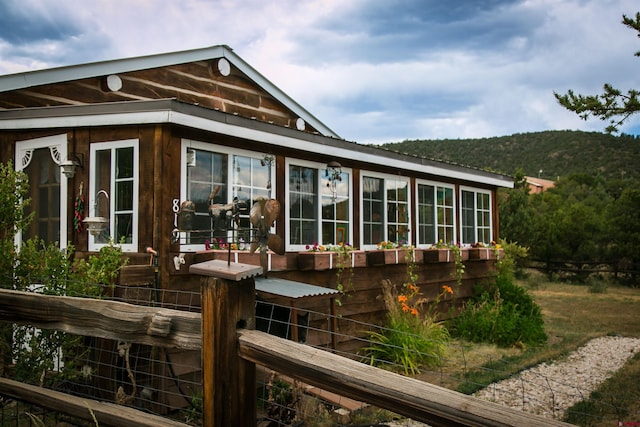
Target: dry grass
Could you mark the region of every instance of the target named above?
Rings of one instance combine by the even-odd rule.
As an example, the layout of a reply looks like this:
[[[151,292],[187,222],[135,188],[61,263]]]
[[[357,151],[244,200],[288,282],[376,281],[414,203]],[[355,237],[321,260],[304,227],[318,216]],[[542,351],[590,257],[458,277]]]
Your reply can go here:
[[[457,341],[453,341],[447,356],[448,360],[441,371],[420,375],[424,380],[468,393],[472,392],[488,384],[540,363],[559,358],[573,351],[591,339],[602,335],[616,335],[640,337],[640,289],[636,289],[608,284],[606,293],[592,293],[589,286],[548,281],[545,275],[535,271],[531,271],[528,278],[519,283],[528,290],[542,310],[549,339],[545,345],[533,348],[500,348],[493,345],[481,344],[473,344]]]
[[[562,341],[568,344],[575,342],[583,342],[593,337],[611,334],[627,336],[640,337],[640,313],[637,308],[640,301],[640,289],[610,285],[606,293],[590,293],[589,286],[547,282],[541,274],[535,273],[523,284],[542,308],[545,319],[545,327],[551,342]]]

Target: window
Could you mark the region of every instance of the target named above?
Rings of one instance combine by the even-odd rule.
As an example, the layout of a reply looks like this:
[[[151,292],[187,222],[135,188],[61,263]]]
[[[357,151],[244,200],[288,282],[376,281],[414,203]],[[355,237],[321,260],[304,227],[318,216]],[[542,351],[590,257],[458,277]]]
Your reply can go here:
[[[34,214],[33,220],[26,229],[16,234],[16,245],[20,246],[22,242],[28,239],[38,237],[48,244],[58,242],[61,248],[67,247],[67,222],[60,219],[67,218],[67,205],[68,183],[66,178],[62,178],[59,163],[67,158],[67,134],[51,136],[16,142],[15,164],[16,170],[21,170],[27,174],[29,182],[29,197],[32,201],[25,207],[25,214]]]
[[[409,227],[409,180],[404,178],[376,176],[366,174],[362,180],[362,197],[361,201],[362,223],[362,248],[371,247],[383,241],[389,241],[401,244],[410,244]]]
[[[183,174],[186,178],[183,182],[182,199],[192,201],[195,205],[194,221],[189,230],[181,230],[181,250],[202,250],[206,241],[214,243],[218,241],[250,244],[252,238],[249,212],[254,202],[259,198],[272,198],[272,182],[274,170],[272,157],[262,154],[243,151],[196,141],[184,140],[182,148]],[[209,205],[214,204],[231,204],[235,200],[240,208],[239,225],[232,225],[227,221],[223,221],[219,218],[213,218],[209,213]]]
[[[332,190],[331,181],[325,165],[299,161],[289,160],[287,168],[287,181],[288,185],[286,219],[289,225],[288,236],[288,250],[304,250],[308,244],[331,245],[342,243],[350,243],[351,228],[350,189],[351,184],[349,171],[342,170],[340,176]]]
[[[89,250],[95,251],[106,244],[111,240],[117,244],[122,244],[123,251],[137,251],[138,209],[138,140],[124,140],[111,142],[91,144],[90,163],[93,170],[93,178],[90,183],[89,216],[96,216],[108,219],[108,226],[99,236],[90,235]]]
[[[491,212],[491,196],[490,192],[470,189],[461,189],[461,196],[462,239],[462,244],[474,244],[479,242],[488,244],[492,241]]]
[[[436,244],[440,241],[447,244],[455,243],[454,191],[453,187],[435,184],[421,183],[417,183],[417,193],[418,231],[417,235],[418,245]]]

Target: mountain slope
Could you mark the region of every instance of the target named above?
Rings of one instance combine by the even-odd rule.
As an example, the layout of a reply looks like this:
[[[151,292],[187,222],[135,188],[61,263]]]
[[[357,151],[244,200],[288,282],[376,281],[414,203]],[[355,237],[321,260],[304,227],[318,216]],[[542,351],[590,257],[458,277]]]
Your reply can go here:
[[[602,133],[575,131],[546,131],[542,132],[517,134],[507,136],[477,139],[437,140],[407,140],[402,142],[383,144],[382,148],[425,157],[447,161],[508,174],[512,174],[519,168],[523,169],[526,175],[552,179],[578,172],[599,175],[608,178],[640,178],[640,138],[628,135],[615,136]]]

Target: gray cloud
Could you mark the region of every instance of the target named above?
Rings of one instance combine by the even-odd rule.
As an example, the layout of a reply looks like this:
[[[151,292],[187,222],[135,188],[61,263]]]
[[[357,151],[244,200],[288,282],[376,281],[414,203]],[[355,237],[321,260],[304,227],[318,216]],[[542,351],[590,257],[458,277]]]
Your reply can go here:
[[[602,130],[604,126],[601,122],[585,122],[557,105],[552,93],[574,89],[582,93],[599,93],[604,82],[610,82],[625,90],[634,86],[640,59],[632,55],[639,49],[637,35],[620,24],[622,13],[634,14],[638,8],[635,0],[461,0],[449,3],[439,0],[282,0],[277,2],[216,0],[184,0],[176,3],[157,0],[56,0],[6,0],[0,3],[0,74],[19,71],[226,44],[298,102],[347,139],[363,143],[422,138],[484,137],[552,129]],[[630,133],[638,119],[622,130]]]

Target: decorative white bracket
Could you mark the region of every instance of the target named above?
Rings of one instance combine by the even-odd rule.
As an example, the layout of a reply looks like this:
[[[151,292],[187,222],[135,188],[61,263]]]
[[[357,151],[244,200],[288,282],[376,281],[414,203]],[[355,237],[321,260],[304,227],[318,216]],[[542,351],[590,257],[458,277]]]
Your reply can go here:
[[[182,264],[186,264],[185,263],[184,255],[185,256],[184,252],[173,258],[174,264],[176,271],[179,271]]]

